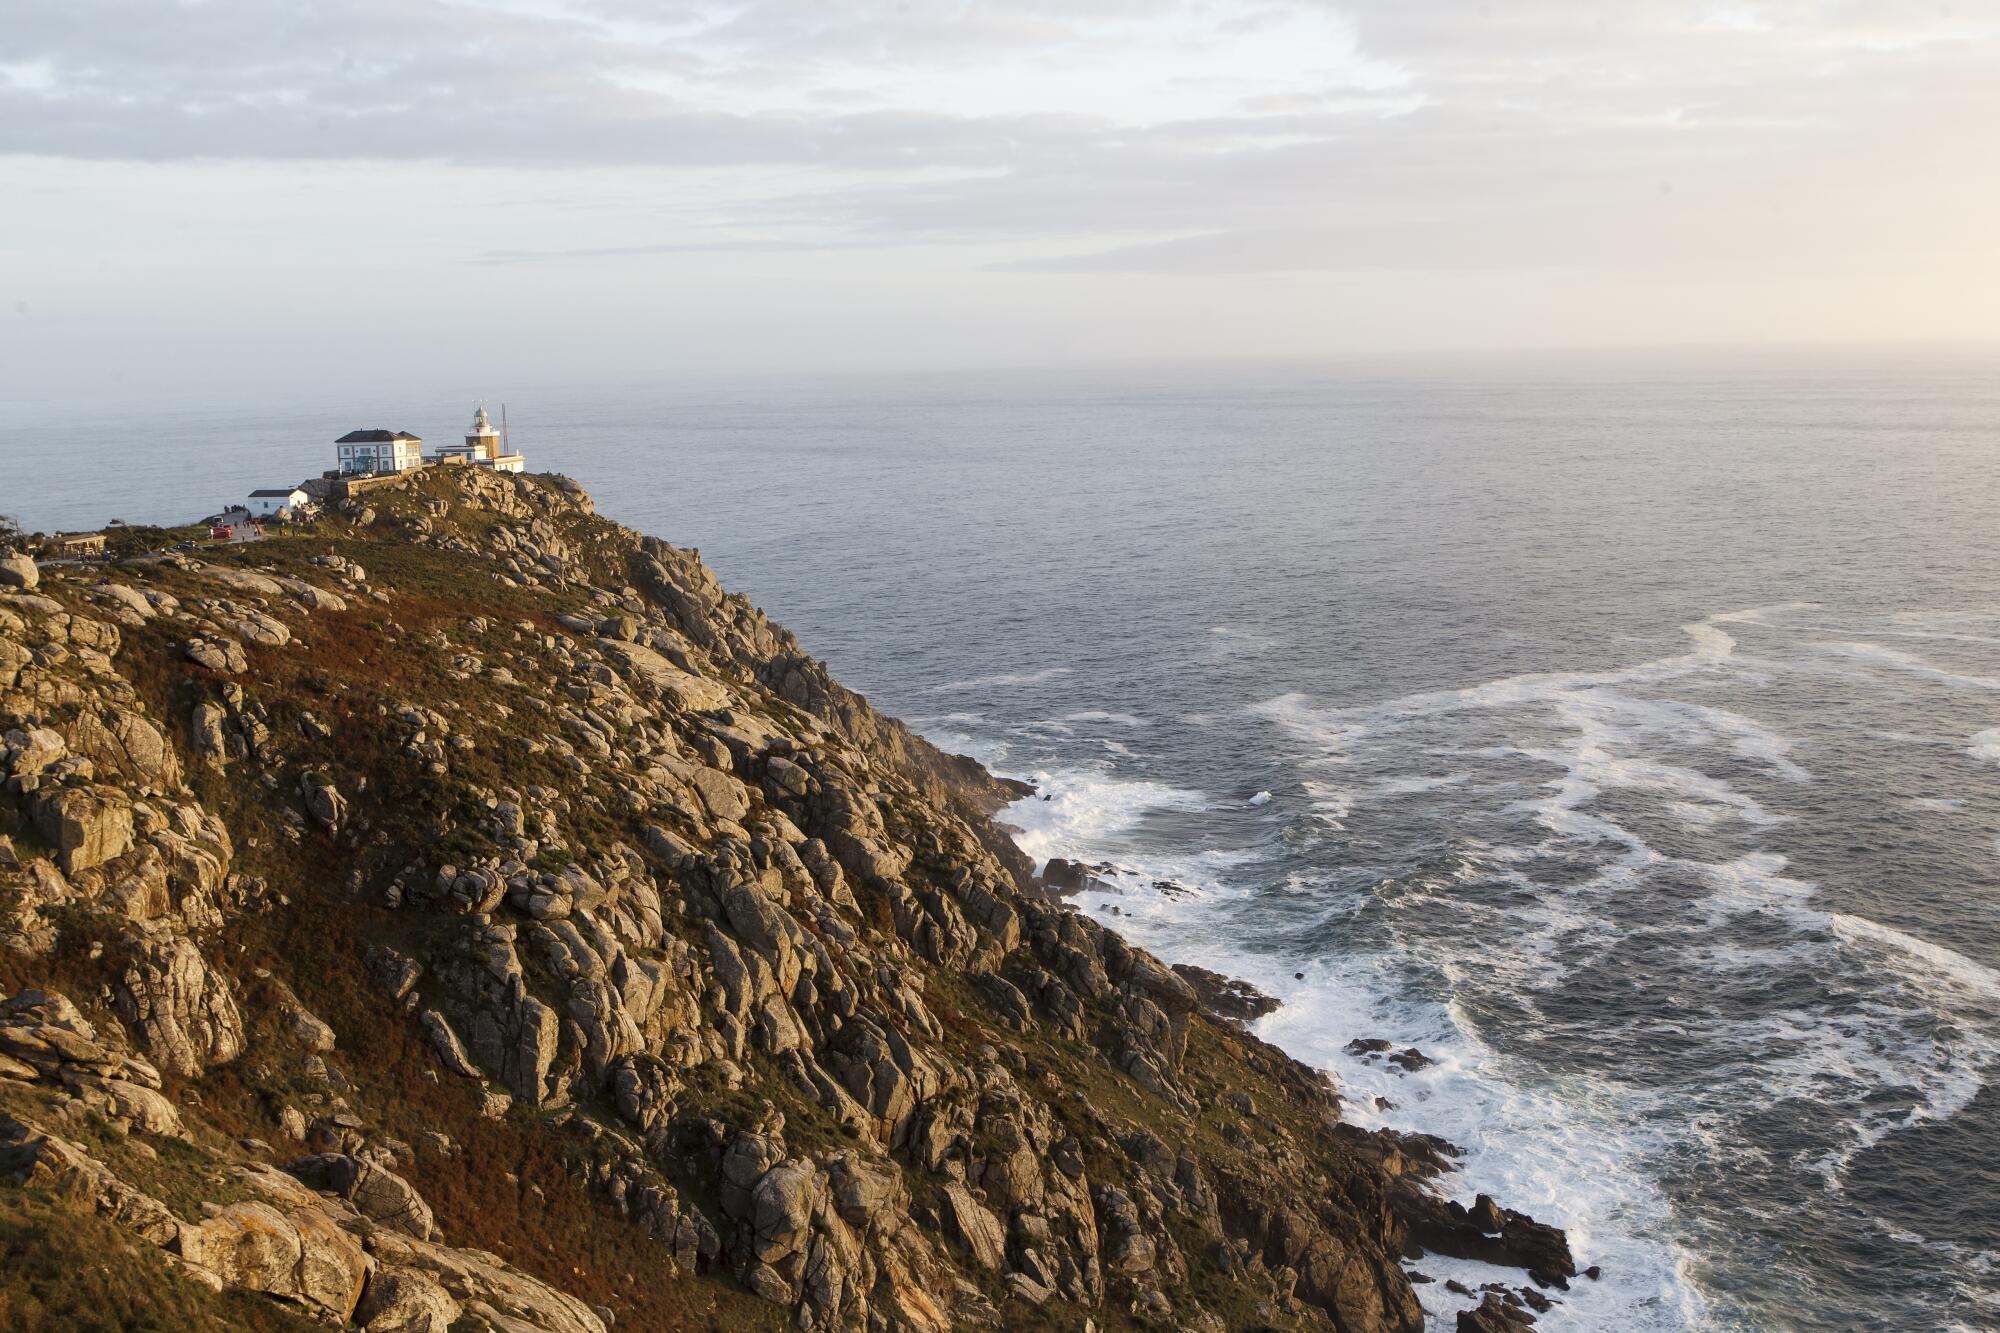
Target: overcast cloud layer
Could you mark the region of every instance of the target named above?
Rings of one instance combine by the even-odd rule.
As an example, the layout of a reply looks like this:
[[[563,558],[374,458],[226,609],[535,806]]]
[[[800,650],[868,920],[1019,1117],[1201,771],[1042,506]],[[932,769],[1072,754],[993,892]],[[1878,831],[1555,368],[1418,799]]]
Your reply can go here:
[[[0,30],[0,165],[20,206],[0,213],[12,316],[4,346],[54,372],[90,345],[129,359],[177,326],[175,356],[239,352],[273,362],[328,352],[327,329],[344,326],[350,357],[406,365],[438,327],[476,307],[491,317],[432,354],[443,367],[493,360],[643,375],[661,361],[698,368],[935,364],[1157,354],[1320,353],[1388,346],[1999,336],[2000,3],[1470,2],[797,0],[728,4],[592,0],[444,4],[429,0],[12,0]],[[392,303],[404,316],[371,340],[349,322]]]

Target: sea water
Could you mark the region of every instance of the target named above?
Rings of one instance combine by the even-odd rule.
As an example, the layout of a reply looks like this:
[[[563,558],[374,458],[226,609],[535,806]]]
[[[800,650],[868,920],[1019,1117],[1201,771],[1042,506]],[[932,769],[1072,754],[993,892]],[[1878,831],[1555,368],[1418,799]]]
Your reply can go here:
[[[883,708],[1039,791],[1004,814],[1029,852],[1108,866],[1079,906],[1164,956],[1243,976],[1283,1001],[1259,1033],[1338,1077],[1354,1120],[1441,1134],[1467,1150],[1453,1193],[1483,1191],[1568,1230],[1580,1264],[1601,1266],[1541,1322],[1562,1329],[1969,1329],[2000,1325],[2000,686],[2000,375],[1976,358],[1800,357],[1376,370],[1299,367],[529,391],[511,407],[514,445],[585,483],[607,515],[692,547]],[[361,424],[448,437],[472,405],[408,395],[387,409],[325,402],[223,414],[192,405],[151,416],[17,407],[0,444],[0,506],[39,528],[187,516],[321,468],[335,433]],[[1456,1306],[1441,1280],[1518,1276],[1427,1257],[1420,1294],[1442,1330]],[[1345,1050],[1367,1036],[1418,1047],[1435,1063],[1411,1074]],[[103,463],[85,482],[41,469],[13,439]],[[163,467],[162,430],[190,446]]]

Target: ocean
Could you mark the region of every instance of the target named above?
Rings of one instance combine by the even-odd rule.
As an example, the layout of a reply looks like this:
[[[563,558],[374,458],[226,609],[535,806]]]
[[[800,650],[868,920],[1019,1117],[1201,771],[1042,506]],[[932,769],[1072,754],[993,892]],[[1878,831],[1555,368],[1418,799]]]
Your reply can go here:
[[[535,467],[578,477],[610,517],[692,547],[884,709],[1041,792],[1004,813],[1030,852],[1108,866],[1080,906],[1159,954],[1244,977],[1284,1002],[1258,1031],[1337,1077],[1355,1121],[1441,1133],[1467,1150],[1455,1193],[1483,1192],[1568,1230],[1580,1264],[1602,1267],[1540,1321],[1545,1330],[2000,1328],[2000,368],[1989,357],[1800,355],[1547,360],[1387,369],[1279,366],[509,391],[513,442]],[[411,394],[383,405],[333,399],[120,411],[14,403],[0,422],[0,509],[40,528],[188,518],[326,466],[335,434],[376,424],[449,438],[473,404]],[[1450,1328],[1442,1278],[1483,1278],[1477,1265],[1423,1259],[1437,1329]],[[1377,1036],[1435,1061],[1411,1073],[1345,1049]]]

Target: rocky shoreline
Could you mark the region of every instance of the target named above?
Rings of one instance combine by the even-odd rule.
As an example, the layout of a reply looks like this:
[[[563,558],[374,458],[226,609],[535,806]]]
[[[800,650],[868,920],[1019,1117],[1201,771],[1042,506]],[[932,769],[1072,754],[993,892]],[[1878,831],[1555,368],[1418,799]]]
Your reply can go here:
[[[1550,1290],[1566,1291],[1578,1273],[1563,1231],[1501,1206],[1489,1195],[1479,1194],[1471,1207],[1438,1196],[1430,1186],[1455,1168],[1463,1150],[1438,1136],[1379,1130],[1371,1134],[1342,1123],[1334,1129],[1360,1153],[1376,1161],[1393,1181],[1392,1207],[1406,1229],[1405,1256],[1412,1261],[1434,1254],[1527,1271],[1529,1284],[1486,1283],[1476,1291],[1452,1279],[1443,1284],[1451,1293],[1480,1302],[1458,1312],[1455,1322],[1461,1333],[1502,1333],[1534,1327],[1537,1314],[1549,1312],[1560,1299],[1546,1294]],[[1217,1020],[1243,1027],[1281,1008],[1281,1002],[1244,981],[1194,965],[1175,962],[1171,969],[1191,987],[1204,1011]],[[1125,873],[1109,863],[1091,865],[1053,857],[1040,871],[1044,884],[1063,898],[1106,885]],[[1364,1060],[1382,1060],[1405,1073],[1415,1073],[1435,1063],[1415,1047],[1399,1048],[1384,1038],[1353,1038],[1345,1051]],[[1595,1282],[1601,1274],[1594,1265],[1581,1274]],[[1423,1285],[1432,1280],[1413,1269],[1412,1280]]]
[[[1219,974],[1165,964],[1060,903],[1090,868],[1032,865],[990,816],[1025,792],[883,717],[688,552],[605,521],[573,481],[439,469],[330,514],[305,535],[190,556],[144,556],[160,535],[133,527],[110,567],[48,571],[0,560],[0,1174],[11,1257],[0,1309],[110,1309],[208,1326],[432,1330],[1121,1328],[1419,1330],[1429,1305],[1481,1333],[1528,1326],[1578,1273],[1562,1233],[1488,1199],[1449,1201],[1450,1144],[1347,1124],[1333,1086],[1247,1030],[1275,1001]],[[1405,1267],[1430,1252],[1519,1269],[1521,1283],[1448,1292]]]

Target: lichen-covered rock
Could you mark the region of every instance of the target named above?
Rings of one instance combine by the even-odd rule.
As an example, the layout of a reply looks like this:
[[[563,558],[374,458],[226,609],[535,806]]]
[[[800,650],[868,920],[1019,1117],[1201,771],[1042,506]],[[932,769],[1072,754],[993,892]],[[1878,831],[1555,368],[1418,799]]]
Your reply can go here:
[[[230,627],[243,641],[263,647],[282,647],[289,643],[291,638],[289,629],[282,621],[264,612],[247,609]]]
[[[91,758],[100,774],[122,773],[138,786],[172,790],[180,785],[180,767],[172,748],[154,724],[135,712],[121,707],[111,707],[100,712],[93,710],[80,713],[65,730],[68,749]]]
[[[156,604],[137,589],[121,583],[105,583],[94,589],[93,600],[106,607],[113,618],[128,626],[141,625],[157,616]]]
[[[68,747],[63,734],[49,727],[33,727],[6,732],[4,749],[0,749],[0,766],[10,777],[36,777],[68,754]]]
[[[853,1153],[837,1155],[828,1165],[834,1207],[844,1222],[864,1233],[893,1232],[904,1223],[908,1210],[909,1194],[901,1169],[892,1162],[866,1160]]]
[[[419,1018],[433,1047],[449,1071],[462,1077],[479,1078],[480,1073],[467,1054],[461,1041],[446,1019],[435,1010],[425,1010]]]
[[[233,639],[220,635],[201,635],[187,641],[183,647],[183,653],[187,660],[214,672],[227,675],[240,674],[248,670],[248,659],[240,643]]]
[[[727,688],[680,669],[662,655],[644,644],[606,639],[598,642],[606,656],[623,667],[674,707],[695,712],[712,710],[727,706],[731,697]]]
[[[120,1019],[134,1028],[155,1062],[182,1077],[195,1077],[210,1067],[232,1061],[245,1049],[242,1017],[227,979],[209,967],[199,948],[188,938],[167,932],[134,937],[130,962],[121,977],[115,999]]]
[[[362,1216],[422,1240],[435,1239],[436,1227],[433,1212],[412,1184],[386,1169],[345,1154],[323,1153],[299,1158],[284,1169],[312,1188],[332,1192],[348,1200]]]
[[[56,850],[58,861],[64,873],[70,875],[105,864],[121,855],[131,846],[133,835],[133,814],[130,802],[112,790],[96,787],[61,789],[41,794],[33,805],[34,817],[39,831]]]
[[[823,1202],[824,1185],[814,1167],[804,1163],[785,1163],[768,1170],[751,1191],[750,1216],[753,1250],[759,1262],[775,1267],[803,1253],[809,1238],[812,1215]]]
[[[309,815],[328,830],[338,831],[346,821],[348,810],[347,802],[329,777],[320,772],[308,772],[300,776],[300,792]]]
[[[40,1189],[84,1202],[91,1210],[144,1241],[156,1245],[171,1244],[182,1226],[162,1202],[127,1183],[77,1144],[28,1123],[0,1113],[0,1180],[19,1187]]]
[[[381,1232],[374,1241],[373,1256],[378,1265],[389,1270],[419,1274],[443,1289],[461,1308],[459,1326],[492,1329],[500,1333],[608,1333],[604,1321],[584,1302],[515,1268],[496,1256],[479,1250],[455,1249],[420,1241],[392,1232]]]
[[[33,559],[17,552],[0,552],[0,586],[15,588],[31,591],[38,587],[40,582],[39,571]]]
[[[223,708],[211,702],[199,702],[192,706],[190,717],[190,729],[194,751],[213,766],[222,767],[233,757],[230,750],[230,739],[225,728],[228,716]]]
[[[304,1008],[294,1004],[285,1007],[282,1018],[288,1032],[303,1049],[322,1054],[332,1051],[337,1043],[337,1037],[331,1026]]]
[[[952,1181],[944,1190],[945,1216],[951,1235],[980,1267],[998,1271],[1005,1263],[1006,1230],[989,1210],[973,1197],[966,1185]]]
[[[439,1282],[420,1272],[409,1269],[394,1269],[373,1274],[353,1318],[368,1333],[447,1333],[460,1314],[461,1306]]]
[[[747,814],[750,807],[743,785],[732,776],[710,768],[699,768],[693,773],[691,781],[708,812],[716,818],[735,822],[739,821]]]
[[[186,1262],[215,1275],[228,1285],[295,1301],[344,1324],[359,1304],[369,1263],[359,1241],[318,1212],[302,1210],[288,1215],[269,1202],[254,1200],[227,1205],[199,1224],[181,1226],[174,1251]]]

